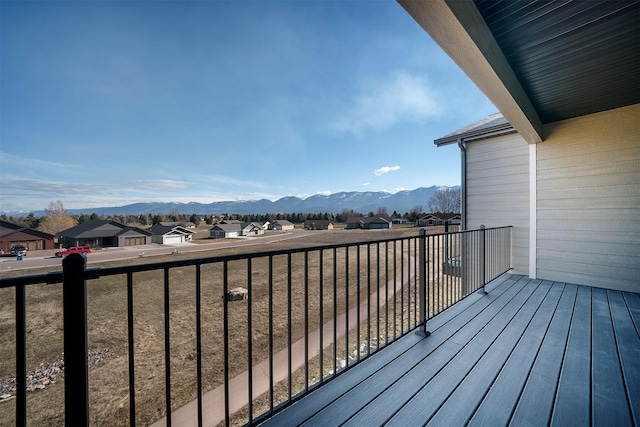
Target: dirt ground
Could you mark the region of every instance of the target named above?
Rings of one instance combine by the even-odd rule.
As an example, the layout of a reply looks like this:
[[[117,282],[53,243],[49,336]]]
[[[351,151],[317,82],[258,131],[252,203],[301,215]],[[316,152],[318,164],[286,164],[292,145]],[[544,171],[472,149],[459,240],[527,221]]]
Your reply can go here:
[[[309,252],[305,265],[304,254],[292,254],[290,266],[286,255],[252,259],[249,275],[247,260],[229,262],[227,266],[228,287],[251,286],[251,302],[244,300],[228,303],[228,379],[238,375],[267,357],[271,342],[275,351],[288,347],[288,323],[291,316],[291,341],[295,341],[333,317],[335,303],[338,316],[365,299],[394,274],[400,275],[401,267],[415,249],[387,244],[360,245],[359,255],[355,248]],[[88,299],[89,351],[104,355],[90,368],[90,416],[92,425],[128,425],[129,404],[126,276],[108,276],[88,282]],[[164,271],[135,273],[133,290],[136,421],[138,425],[148,425],[166,415],[165,400]],[[196,267],[177,267],[169,270],[171,406],[173,411],[196,398]],[[381,304],[377,319],[350,334],[349,342],[342,338],[335,350],[338,361],[333,358],[334,347],[326,348],[322,362],[318,356],[309,362],[309,375],[295,373],[291,390],[287,384],[278,384],[272,398],[276,404],[332,371],[339,360],[348,360],[349,354],[374,337],[386,341],[415,321],[415,290],[408,286],[390,305]],[[27,363],[29,373],[50,365],[61,358],[63,352],[61,285],[33,285],[27,289]],[[223,383],[225,378],[223,279],[223,265],[208,264],[201,267],[201,342],[203,391],[208,391]],[[30,425],[63,425],[64,386],[63,372],[43,387],[28,393],[28,421]],[[0,381],[5,384],[15,372],[15,297],[13,289],[0,289]],[[383,232],[359,231],[318,233],[313,239],[293,240],[269,245],[268,250],[315,245],[367,241],[418,235],[417,229],[398,229]],[[0,426],[15,425],[15,398],[0,403]],[[104,267],[133,263],[175,260],[177,256],[161,256],[151,258],[99,264]],[[200,257],[261,250],[257,245],[247,249],[226,249],[194,255]],[[270,406],[271,395],[262,396],[254,402],[253,417]],[[248,421],[246,408],[234,417],[234,424],[242,424]],[[20,275],[46,273],[41,269],[33,272],[21,271]],[[287,307],[291,299],[291,315]]]

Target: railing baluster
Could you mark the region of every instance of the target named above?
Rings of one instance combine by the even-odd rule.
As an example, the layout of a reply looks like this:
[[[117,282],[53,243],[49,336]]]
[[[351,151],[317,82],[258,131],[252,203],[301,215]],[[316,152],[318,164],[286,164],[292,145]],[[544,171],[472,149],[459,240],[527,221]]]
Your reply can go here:
[[[357,272],[356,276],[357,280],[357,307],[356,311],[357,315],[357,354],[357,360],[360,360],[361,356],[360,346],[361,334],[361,276],[361,245],[358,244],[356,247],[357,248],[356,255],[357,258],[356,263]]]
[[[350,307],[349,302],[349,289],[350,285],[349,266],[349,254],[350,248],[346,246],[345,251],[345,366],[348,367],[349,365],[349,334],[350,326],[349,319],[350,321],[349,311]]]
[[[305,302],[304,307],[304,320],[305,318],[304,328],[305,334],[304,333],[305,352],[304,350],[305,358],[305,392],[308,392],[309,388],[309,345],[308,341],[309,329],[309,278],[308,251],[304,251],[304,298]]]
[[[376,350],[378,350],[380,346],[380,318],[381,314],[380,287],[380,244],[379,241],[376,245]]]
[[[369,242],[367,245],[367,356],[371,353],[371,292],[371,245]]]
[[[202,328],[201,315],[201,264],[197,264],[196,267],[196,363],[197,385],[197,416],[198,426],[201,427],[203,422],[202,415],[202,357],[202,339],[201,332]]]
[[[401,240],[400,245],[400,250],[402,255],[400,261],[401,266],[400,267],[400,279],[401,283],[400,300],[400,329],[403,334],[405,330],[404,315],[405,308],[404,303],[405,283],[404,279],[405,275],[404,276],[405,270],[404,272],[405,267],[404,262],[405,255],[404,246],[404,240]]]
[[[229,329],[228,314],[228,300],[227,296],[229,291],[228,284],[228,262],[226,259],[223,263],[223,338],[224,372],[223,376],[224,390],[224,399],[225,421],[225,425],[229,427],[230,421],[230,407],[229,384],[229,340],[228,333]]]
[[[134,340],[134,324],[133,295],[133,272],[127,272],[127,309],[128,331],[128,364],[129,386],[129,410],[130,426],[134,427],[136,423],[135,390],[135,362],[134,355],[135,351]]]
[[[337,374],[337,347],[338,343],[337,338],[337,307],[338,303],[337,294],[337,250],[334,246],[333,251],[333,375]]]
[[[27,361],[26,352],[26,292],[25,285],[16,285],[15,289],[16,301],[16,387],[16,426],[27,426],[27,410],[26,387],[26,363]]]
[[[323,302],[324,302],[323,284],[324,280],[324,261],[323,252],[321,249],[319,252],[319,284],[318,288],[319,294],[319,348],[320,382],[324,382],[324,343],[323,341],[324,329]]]
[[[270,411],[273,412],[274,404],[274,355],[273,332],[273,257],[271,254],[268,258],[268,295],[269,317],[269,384],[270,406]]]
[[[248,368],[248,376],[247,380],[248,394],[248,403],[249,421],[253,421],[253,342],[252,337],[253,333],[252,312],[252,296],[253,292],[252,279],[252,258],[248,257],[247,260],[247,346]]]
[[[292,378],[293,374],[292,369],[292,254],[288,252],[287,257],[287,303],[288,339],[287,361],[288,365],[288,398],[291,402],[293,392],[292,389]]]
[[[169,280],[169,268],[164,268],[164,323],[165,345],[165,393],[166,413],[167,427],[171,426],[171,378],[170,340],[170,303]]]

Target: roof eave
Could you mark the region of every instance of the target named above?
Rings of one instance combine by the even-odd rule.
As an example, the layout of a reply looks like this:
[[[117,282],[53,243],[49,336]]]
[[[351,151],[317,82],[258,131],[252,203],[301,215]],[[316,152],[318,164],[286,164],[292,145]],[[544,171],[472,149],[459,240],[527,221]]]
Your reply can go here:
[[[434,144],[438,147],[447,145],[456,144],[459,142],[469,142],[515,133],[516,129],[509,123],[504,123],[492,127],[481,129],[444,137],[434,140]]]
[[[397,0],[400,4],[413,18],[450,57],[502,113],[524,139],[531,144],[543,141],[543,123],[534,107],[472,0],[431,0],[427,1]]]

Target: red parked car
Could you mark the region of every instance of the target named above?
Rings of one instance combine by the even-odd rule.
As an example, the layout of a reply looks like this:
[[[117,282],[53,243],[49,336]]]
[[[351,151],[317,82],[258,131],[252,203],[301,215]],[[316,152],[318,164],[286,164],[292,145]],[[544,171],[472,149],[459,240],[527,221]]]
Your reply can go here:
[[[74,246],[76,247],[71,247],[66,249],[62,249],[54,254],[58,257],[62,257],[75,253],[83,254],[87,253],[91,253],[91,248],[87,246]]]

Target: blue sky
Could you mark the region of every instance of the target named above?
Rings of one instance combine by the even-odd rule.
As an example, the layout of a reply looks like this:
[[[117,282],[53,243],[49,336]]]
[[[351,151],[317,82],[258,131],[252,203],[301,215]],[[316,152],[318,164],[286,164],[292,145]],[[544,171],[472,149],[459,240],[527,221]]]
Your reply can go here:
[[[498,111],[401,7],[395,1],[152,1],[1,1],[0,184],[0,211],[36,211],[59,199],[66,208],[113,206],[152,201],[174,202],[269,199],[346,191],[390,191],[461,183],[458,147],[435,148],[433,140]]]

